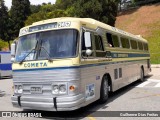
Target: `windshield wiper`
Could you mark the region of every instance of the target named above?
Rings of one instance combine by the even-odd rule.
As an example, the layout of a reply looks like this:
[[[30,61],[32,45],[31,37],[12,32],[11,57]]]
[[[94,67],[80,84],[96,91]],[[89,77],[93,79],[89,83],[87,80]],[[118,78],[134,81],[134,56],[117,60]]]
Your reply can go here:
[[[35,48],[32,48],[30,52],[18,63],[21,64],[24,62],[24,61],[28,56],[29,55],[33,52],[34,49],[36,53],[37,50],[36,50],[38,43],[38,39],[36,42]]]
[[[33,50],[37,51],[36,50],[34,47],[23,59],[18,63],[21,64],[24,62],[24,61],[28,56],[29,55],[33,52]]]
[[[40,46],[39,50],[40,48],[40,51],[42,47],[43,49],[46,53],[47,57],[47,61],[48,59],[51,63],[52,61],[52,60],[48,52],[45,48],[46,47]]]

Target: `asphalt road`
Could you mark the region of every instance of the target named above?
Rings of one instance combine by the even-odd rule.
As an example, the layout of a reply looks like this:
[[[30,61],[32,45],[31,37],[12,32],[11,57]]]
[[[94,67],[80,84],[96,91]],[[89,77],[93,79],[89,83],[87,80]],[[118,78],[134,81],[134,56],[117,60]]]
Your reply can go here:
[[[160,120],[160,117],[141,117],[143,116],[148,115],[146,111],[159,111],[159,116],[160,114],[160,68],[158,68],[154,67],[153,69],[152,67],[152,71],[146,79],[146,81],[142,83],[137,81],[111,94],[109,98],[108,102],[104,103],[105,104],[100,104],[96,102],[78,110],[70,112],[55,112],[49,113],[54,115],[54,119],[59,120],[66,120],[70,119],[75,120],[79,119],[88,120],[108,120],[106,119],[113,120]],[[13,93],[12,87],[13,83],[12,84],[12,79],[4,79],[0,80],[0,111],[22,111],[22,109],[16,108],[13,107],[11,103],[11,96]],[[131,114],[137,114],[136,113],[142,116],[140,117],[118,117],[118,114],[122,116],[126,115],[131,116]],[[13,120],[22,119],[20,118],[7,118]],[[151,115],[156,115],[156,113],[157,112],[148,112],[151,113],[155,113]],[[42,112],[40,111],[28,111],[31,112]],[[43,119],[52,119],[47,116],[49,118],[40,118]],[[106,116],[111,115],[111,118]],[[24,119],[30,119],[28,118],[21,118]],[[0,118],[1,119],[7,119],[5,118]],[[113,117],[113,116],[117,116],[117,117]],[[130,111],[131,113],[127,112]]]

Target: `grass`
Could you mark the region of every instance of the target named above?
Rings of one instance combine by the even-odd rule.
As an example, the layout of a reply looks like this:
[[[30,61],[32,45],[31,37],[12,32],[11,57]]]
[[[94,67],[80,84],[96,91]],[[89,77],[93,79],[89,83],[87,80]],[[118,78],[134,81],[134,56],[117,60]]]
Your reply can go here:
[[[139,34],[143,36],[149,42],[149,46],[151,57],[151,63],[154,64],[160,64],[160,18],[160,4],[154,4],[156,5],[151,5],[140,7],[140,8],[129,11],[126,11],[122,13],[117,17],[116,26],[116,27],[129,32],[137,35]]]

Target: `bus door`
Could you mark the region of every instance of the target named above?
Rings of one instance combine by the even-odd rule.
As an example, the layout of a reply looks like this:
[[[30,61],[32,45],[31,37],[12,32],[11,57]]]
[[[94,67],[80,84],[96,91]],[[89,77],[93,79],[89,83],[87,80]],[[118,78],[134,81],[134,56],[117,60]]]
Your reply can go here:
[[[102,42],[102,37],[95,32],[87,31],[88,32],[83,32],[81,38],[81,79],[83,84],[82,85],[83,90],[85,90],[86,97],[86,101],[90,100],[91,99],[97,99],[99,96],[100,87],[101,83],[101,80],[103,76],[102,67],[102,63],[101,65],[100,60],[106,57],[106,53],[104,49],[103,40]],[[86,39],[90,39],[90,43],[87,43]],[[88,36],[86,35],[87,33],[88,35]]]

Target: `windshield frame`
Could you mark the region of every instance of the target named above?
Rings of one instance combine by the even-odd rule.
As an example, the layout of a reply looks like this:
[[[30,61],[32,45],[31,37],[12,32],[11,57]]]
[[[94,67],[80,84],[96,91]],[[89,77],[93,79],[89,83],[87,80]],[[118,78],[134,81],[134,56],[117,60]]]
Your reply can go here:
[[[48,32],[53,31],[68,30],[76,30],[77,35],[76,36],[76,48],[75,55],[74,56],[66,57],[61,57],[55,58],[51,57],[51,60],[57,59],[61,59],[74,58],[78,57],[79,48],[79,44],[80,40],[79,42],[80,34],[80,33],[78,29],[72,28],[68,28],[66,29],[57,29],[53,30],[39,31],[29,34],[23,35],[25,36],[20,36],[19,39],[22,37],[29,35],[33,35],[34,34]],[[40,50],[36,51],[35,52],[35,58],[31,60],[24,60],[24,62],[37,61],[48,60],[47,57],[47,56],[46,54],[46,58],[42,59],[38,59],[39,56],[38,55],[40,51]],[[18,51],[19,41],[16,46],[16,51],[15,58],[17,55]],[[40,44],[40,40],[38,40],[38,45],[34,47],[36,48],[39,47],[37,48],[41,47]],[[15,61],[17,60],[13,61],[16,63],[19,63],[21,61]]]

